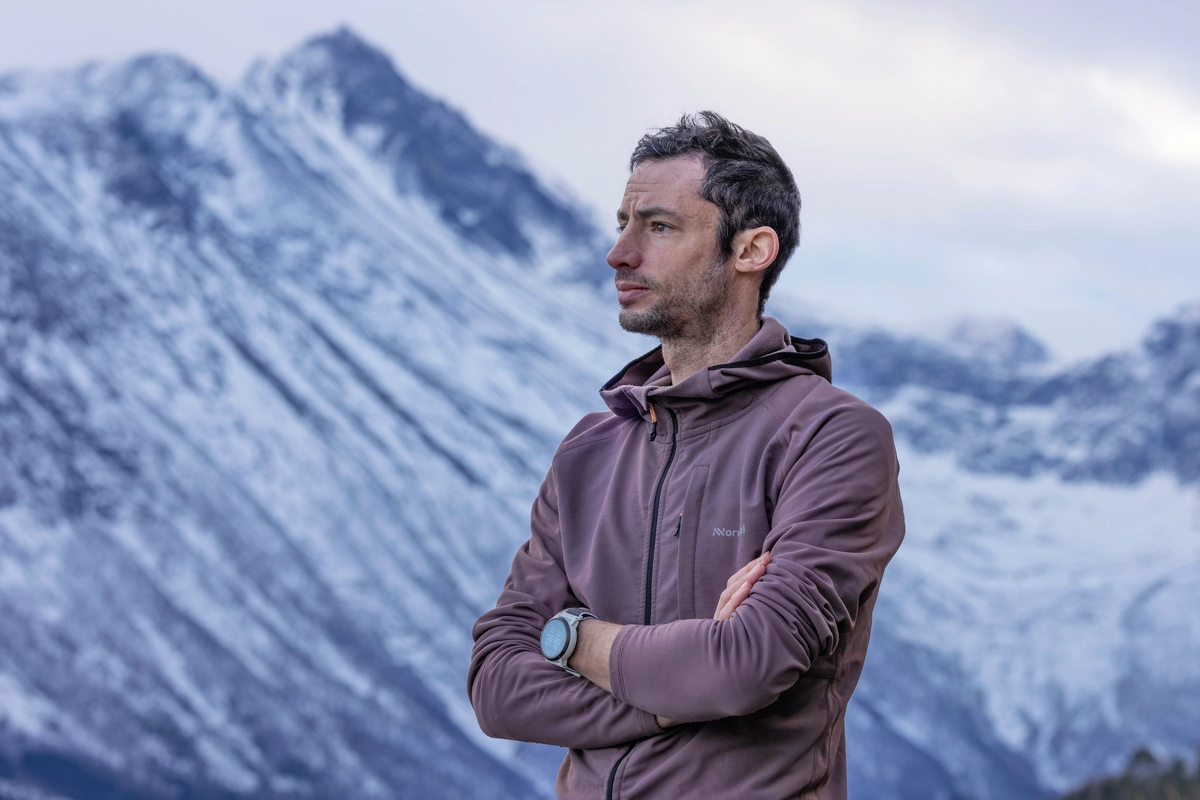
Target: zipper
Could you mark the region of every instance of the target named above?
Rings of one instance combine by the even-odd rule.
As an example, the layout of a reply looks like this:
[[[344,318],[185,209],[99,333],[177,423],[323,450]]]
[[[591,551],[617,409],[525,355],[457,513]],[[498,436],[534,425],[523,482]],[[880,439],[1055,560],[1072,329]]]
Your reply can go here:
[[[650,624],[652,607],[651,602],[654,551],[661,495],[664,483],[675,456],[678,436],[678,420],[674,410],[667,409],[672,421],[672,439],[670,452],[656,488],[651,524],[649,553],[647,567],[645,624]],[[617,773],[622,764],[636,746],[636,742],[629,745],[613,765],[608,777],[606,793],[606,800],[612,800]],[[648,408],[651,420],[648,440],[653,442],[657,435],[657,413],[653,403],[649,403]],[[682,519],[682,512],[676,525],[675,535],[678,535]]]
[[[620,766],[626,758],[632,751],[636,743],[630,745],[621,755],[614,764],[610,772],[607,783],[606,800],[612,800],[616,776],[618,770]]]
[[[651,625],[652,603],[652,582],[656,536],[659,514],[659,509],[662,491],[666,478],[676,453],[678,434],[678,419],[676,414],[670,407],[666,408],[672,420],[672,437],[670,453],[659,479],[655,494],[652,516],[647,564],[645,595],[645,625]],[[652,428],[651,437],[654,437],[654,422]],[[649,406],[653,415],[653,405]]]

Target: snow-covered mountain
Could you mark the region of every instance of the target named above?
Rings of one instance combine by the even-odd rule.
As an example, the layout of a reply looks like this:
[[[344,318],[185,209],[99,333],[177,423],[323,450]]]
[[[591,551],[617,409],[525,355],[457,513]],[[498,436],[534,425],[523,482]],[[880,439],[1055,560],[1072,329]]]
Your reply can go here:
[[[880,757],[856,760],[861,797],[893,797],[901,784],[909,797],[1038,797],[1120,769],[1140,743],[1190,760],[1200,748],[1200,478],[1200,308],[1198,303],[1156,323],[1138,348],[1065,368],[1052,368],[1040,343],[1013,325],[966,323],[938,342],[825,326],[833,345],[835,375],[886,413],[897,432],[909,535],[889,570],[878,608],[870,658],[848,717],[852,738]]]
[[[545,186],[516,153],[492,143],[457,112],[410,85],[384,56],[346,30],[314,39],[228,88],[170,55],[0,79],[0,797],[550,797],[553,751],[483,738],[463,695],[471,622],[494,601],[556,441],[581,412],[599,407],[595,389],[643,344],[616,331],[603,258],[605,238],[578,203]],[[865,679],[849,712],[852,781],[858,798],[1036,798],[1118,765],[1140,744],[1188,754],[1200,746],[1200,504],[1200,310],[1162,321],[1139,350],[1067,369],[1048,367],[1038,343],[1017,329],[973,325],[941,343],[829,326],[836,380],[877,403],[895,422],[911,536],[887,575]],[[800,334],[823,332],[782,294],[775,309]]]
[[[383,56],[345,32],[311,42],[275,65],[260,66],[236,89],[223,89],[177,58],[155,57],[55,74],[8,76],[0,87],[0,315],[0,609],[0,773],[74,796],[105,796],[107,784],[148,797],[175,792],[450,797],[544,796],[506,749],[484,743],[462,698],[470,624],[494,598],[550,449],[607,370],[624,356],[586,283],[552,280],[594,260],[595,236],[578,207],[545,191],[514,155],[488,142],[450,109],[409,89]]]

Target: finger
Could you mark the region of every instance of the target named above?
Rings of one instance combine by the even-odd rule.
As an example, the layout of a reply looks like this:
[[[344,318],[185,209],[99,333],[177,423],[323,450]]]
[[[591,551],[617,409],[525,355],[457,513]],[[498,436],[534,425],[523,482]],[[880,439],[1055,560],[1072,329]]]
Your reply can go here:
[[[727,588],[735,588],[743,582],[746,574],[758,564],[759,560],[755,559],[745,565],[730,576],[727,581]]]
[[[752,583],[761,575],[762,565],[755,565],[751,564],[747,570],[739,570],[734,577],[738,579],[736,582],[731,581],[722,593],[718,601],[718,608],[727,604],[732,596],[742,585],[748,581]]]
[[[739,573],[744,572],[743,580],[737,585],[730,583],[720,597],[714,615],[714,619],[728,619],[736,609],[748,596],[751,588],[765,573],[766,567],[770,560],[770,552],[764,552],[761,556],[748,564]]]
[[[748,582],[752,585],[765,573],[766,563],[757,559],[748,566],[748,569],[740,570],[738,574],[741,577],[737,583],[730,583],[722,593],[719,599],[717,605],[719,609],[728,603],[734,592],[738,591],[741,586]]]
[[[745,580],[737,588],[729,588],[722,595],[713,619],[729,619],[733,613],[748,596],[753,585],[765,574],[766,566],[770,558],[769,553],[765,553],[760,559],[758,564],[754,565],[747,574]]]
[[[765,569],[770,560],[769,551],[748,563],[727,581],[727,585],[718,599],[717,608],[720,609],[728,603],[733,593],[748,579],[752,584],[765,573]]]
[[[738,587],[726,603],[719,605],[717,612],[713,615],[715,620],[728,620],[736,609],[749,595],[752,583],[747,581]]]
[[[768,563],[770,557],[769,552],[767,552],[750,561],[731,576],[727,581],[727,588],[735,588],[742,583],[749,572],[759,566]]]
[[[729,599],[719,610],[715,618],[719,620],[728,620],[736,609],[749,594],[750,590],[750,583],[746,582],[736,589]]]

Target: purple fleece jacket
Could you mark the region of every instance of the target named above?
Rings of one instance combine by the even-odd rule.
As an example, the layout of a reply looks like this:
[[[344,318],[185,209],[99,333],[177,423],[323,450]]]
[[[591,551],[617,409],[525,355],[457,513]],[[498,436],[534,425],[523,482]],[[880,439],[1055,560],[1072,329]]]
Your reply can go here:
[[[831,385],[829,358],[823,341],[793,339],[777,321],[766,317],[758,333],[730,363],[702,370],[673,387],[659,349],[630,364],[601,391],[611,411],[585,416],[562,442],[532,510],[531,538],[518,552],[496,608],[478,620],[467,687],[481,727],[490,736],[554,744],[571,748],[557,778],[559,798],[731,798],[846,798],[844,710],[863,668],[873,608],[884,569],[902,541],[904,526],[891,428],[878,411]],[[602,620],[624,624],[610,653],[611,694],[544,661],[538,639],[546,619],[570,606],[587,607]],[[765,549],[771,551],[771,564],[730,620],[711,619],[728,577]],[[655,714],[686,724],[660,730]]]

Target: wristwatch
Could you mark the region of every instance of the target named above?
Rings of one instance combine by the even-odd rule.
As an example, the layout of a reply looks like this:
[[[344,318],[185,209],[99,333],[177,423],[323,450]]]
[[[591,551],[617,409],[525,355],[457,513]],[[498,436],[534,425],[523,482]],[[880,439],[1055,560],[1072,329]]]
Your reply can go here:
[[[597,619],[595,615],[585,609],[577,608],[568,608],[558,613],[545,624],[540,639],[542,653],[547,660],[579,678],[580,673],[570,668],[567,663],[576,648],[578,637],[578,624],[585,619]]]

